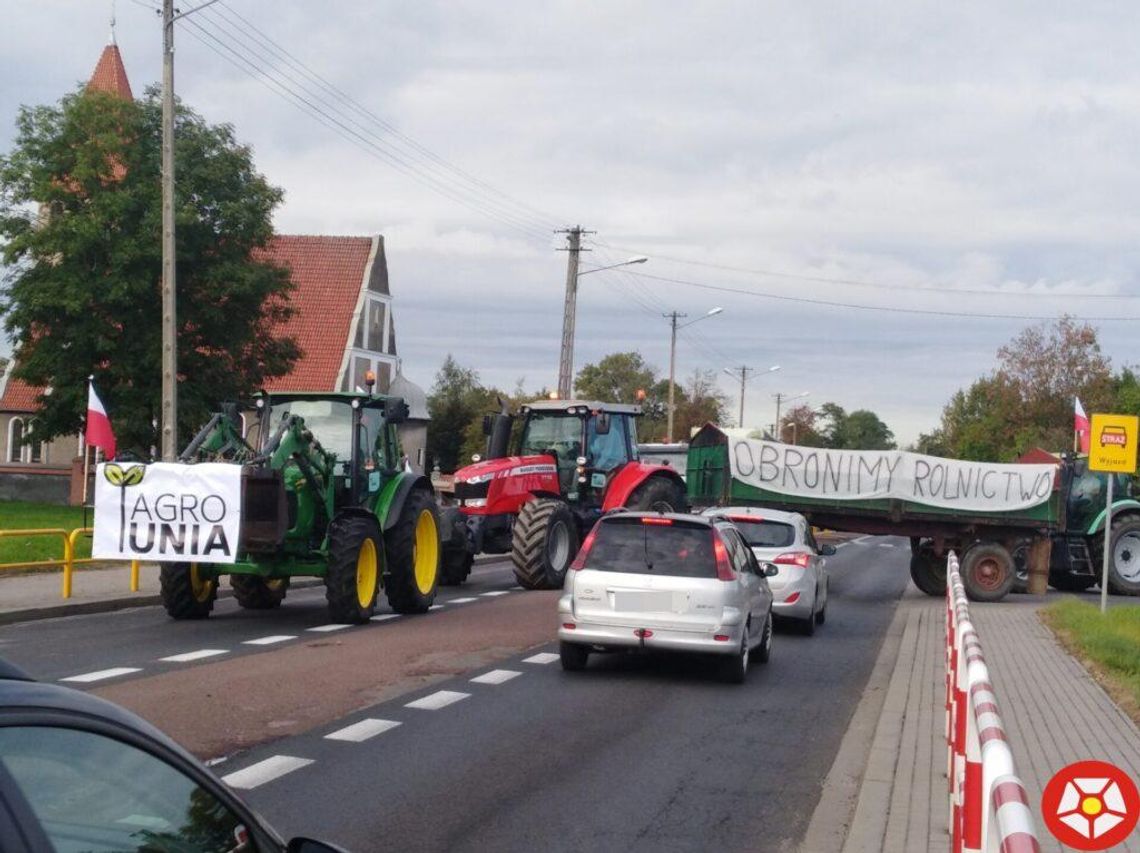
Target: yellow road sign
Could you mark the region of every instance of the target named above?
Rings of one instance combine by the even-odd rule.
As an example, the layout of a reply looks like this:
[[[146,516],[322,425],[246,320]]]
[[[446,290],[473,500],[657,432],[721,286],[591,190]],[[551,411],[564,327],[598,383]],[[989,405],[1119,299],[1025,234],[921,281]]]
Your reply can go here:
[[[1137,443],[1140,432],[1140,418],[1133,415],[1092,414],[1090,430],[1089,469],[1095,471],[1125,473],[1135,473],[1137,468]]]

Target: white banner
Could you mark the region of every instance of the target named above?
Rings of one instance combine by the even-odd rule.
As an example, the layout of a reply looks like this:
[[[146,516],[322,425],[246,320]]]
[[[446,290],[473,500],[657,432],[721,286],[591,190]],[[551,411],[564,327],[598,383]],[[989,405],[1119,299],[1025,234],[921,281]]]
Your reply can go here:
[[[92,555],[98,559],[136,559],[177,562],[233,563],[236,559],[241,511],[241,465],[220,463],[186,464],[156,463],[148,465],[127,463],[104,463],[97,466],[95,477],[95,516]]]
[[[1017,511],[1037,506],[1049,500],[1058,466],[1048,464],[1001,464],[955,460],[900,451],[836,450],[806,447],[731,436],[727,437],[732,477],[748,485],[785,495],[838,500],[898,499],[932,506],[972,512]]]

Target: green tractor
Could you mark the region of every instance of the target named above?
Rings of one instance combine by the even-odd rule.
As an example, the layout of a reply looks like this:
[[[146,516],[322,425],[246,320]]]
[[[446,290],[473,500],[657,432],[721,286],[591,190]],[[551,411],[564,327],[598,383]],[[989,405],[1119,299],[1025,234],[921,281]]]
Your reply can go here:
[[[279,607],[293,577],[323,577],[331,619],[345,624],[365,623],[373,616],[380,588],[396,613],[424,613],[432,606],[438,586],[442,548],[438,510],[430,480],[407,470],[395,428],[408,417],[408,407],[402,398],[375,396],[369,393],[276,393],[259,395],[250,409],[256,416],[243,437],[241,408],[229,404],[202,429],[179,458],[183,464],[220,461],[243,465],[241,530],[236,563],[160,563],[161,594],[165,609],[174,620],[207,618],[214,605],[221,576],[228,573],[237,603],[248,610]]]

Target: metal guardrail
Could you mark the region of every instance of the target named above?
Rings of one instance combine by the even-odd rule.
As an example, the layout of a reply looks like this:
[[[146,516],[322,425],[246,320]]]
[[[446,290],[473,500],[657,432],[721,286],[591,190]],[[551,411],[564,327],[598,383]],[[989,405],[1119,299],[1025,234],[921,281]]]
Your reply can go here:
[[[91,557],[75,558],[77,540],[83,535],[93,535],[93,528],[87,527],[69,531],[62,528],[25,529],[21,530],[0,530],[0,538],[10,538],[34,536],[45,536],[60,537],[63,545],[63,556],[59,559],[0,563],[0,571],[5,570],[44,567],[62,567],[61,598],[68,599],[72,594],[72,584],[75,566],[97,562]],[[131,592],[139,592],[139,561],[134,560],[130,562],[130,577],[129,588]]]
[[[1017,774],[977,633],[970,618],[968,601],[960,576],[957,556],[951,551],[947,565],[946,630],[946,736],[948,747],[949,826],[953,852],[970,851],[993,853],[1041,853],[1027,793]]]

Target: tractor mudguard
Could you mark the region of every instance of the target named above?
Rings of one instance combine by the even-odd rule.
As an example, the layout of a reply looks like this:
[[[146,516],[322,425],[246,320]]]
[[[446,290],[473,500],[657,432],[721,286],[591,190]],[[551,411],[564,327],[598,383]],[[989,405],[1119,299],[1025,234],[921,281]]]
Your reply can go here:
[[[602,510],[604,512],[624,506],[632,493],[650,477],[662,476],[674,482],[683,493],[686,484],[674,468],[664,465],[651,465],[638,462],[629,462],[613,477],[605,493]]]
[[[1129,499],[1114,501],[1112,508],[1114,518],[1126,511],[1130,513],[1136,512],[1140,512],[1140,502]],[[1092,535],[1102,531],[1107,513],[1107,509],[1101,511],[1092,522],[1086,532],[1086,535]]]
[[[433,489],[430,481],[426,476],[406,472],[402,472],[386,484],[378,497],[376,505],[376,516],[380,522],[382,530],[386,531],[390,529],[397,523],[402,509],[408,497],[415,488],[422,487],[434,495]]]

